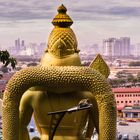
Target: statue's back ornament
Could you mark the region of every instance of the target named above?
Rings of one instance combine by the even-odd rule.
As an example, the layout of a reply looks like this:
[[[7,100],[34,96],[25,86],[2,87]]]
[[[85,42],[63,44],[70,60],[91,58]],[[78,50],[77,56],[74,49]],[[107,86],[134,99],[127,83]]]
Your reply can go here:
[[[73,22],[70,17],[66,13],[67,9],[62,5],[58,9],[58,13],[52,21],[54,28],[51,33],[49,38],[47,50],[41,59],[41,64],[35,67],[30,67],[19,71],[11,78],[7,85],[4,93],[3,106],[3,140],[30,140],[27,128],[33,114],[40,136],[40,140],[90,140],[95,127],[99,135],[99,140],[116,140],[116,108],[114,95],[106,79],[109,74],[109,69],[108,67],[100,55],[98,55],[89,67],[81,66],[81,63],[79,55],[79,51],[77,48],[77,42],[75,34],[70,27]]]

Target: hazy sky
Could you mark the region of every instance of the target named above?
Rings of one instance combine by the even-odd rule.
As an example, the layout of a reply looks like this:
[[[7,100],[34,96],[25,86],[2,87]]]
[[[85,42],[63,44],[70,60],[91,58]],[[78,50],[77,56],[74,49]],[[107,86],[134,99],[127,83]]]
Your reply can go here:
[[[140,0],[0,0],[0,46],[9,46],[14,45],[14,40],[18,38],[24,39],[27,43],[32,42],[47,42],[48,36],[54,26],[51,23],[52,19],[53,19],[57,12],[56,10],[59,5],[63,3],[68,9],[68,13],[71,17],[75,23],[71,27],[74,31],[76,33],[79,44],[80,45],[92,43],[102,43],[102,39],[110,37],[116,37],[118,38],[122,36],[131,36],[131,43],[140,43]]]

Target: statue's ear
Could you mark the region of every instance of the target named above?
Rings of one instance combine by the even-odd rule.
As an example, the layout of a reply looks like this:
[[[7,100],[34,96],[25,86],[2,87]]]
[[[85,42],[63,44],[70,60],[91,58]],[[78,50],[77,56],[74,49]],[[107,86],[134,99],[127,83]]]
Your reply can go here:
[[[98,54],[94,60],[90,63],[89,67],[90,67],[98,71],[103,75],[106,77],[104,78],[108,78],[108,77],[110,73],[110,70],[108,66],[100,54]]]

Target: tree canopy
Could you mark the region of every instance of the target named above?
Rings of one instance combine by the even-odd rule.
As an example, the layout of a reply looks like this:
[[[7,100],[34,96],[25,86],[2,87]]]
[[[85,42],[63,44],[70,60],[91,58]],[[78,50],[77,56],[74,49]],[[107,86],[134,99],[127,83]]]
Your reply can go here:
[[[10,56],[9,52],[7,50],[5,51],[0,50],[0,62],[2,62],[3,63],[5,67],[9,65],[10,63],[11,65],[11,67],[14,68],[15,68],[15,67],[17,63],[16,59]]]
[[[131,62],[130,61],[129,66],[140,66],[140,61],[134,61],[136,62]]]

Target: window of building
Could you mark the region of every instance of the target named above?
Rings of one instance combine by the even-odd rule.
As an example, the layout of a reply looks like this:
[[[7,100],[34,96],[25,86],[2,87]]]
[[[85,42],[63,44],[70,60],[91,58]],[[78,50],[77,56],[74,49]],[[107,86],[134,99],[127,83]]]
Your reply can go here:
[[[133,117],[136,118],[138,118],[138,113],[136,111],[134,114],[133,112]]]
[[[124,96],[127,97],[127,95]]]
[[[131,97],[132,97],[131,93],[130,96]]]
[[[129,115],[126,113],[125,116],[126,117]]]
[[[124,97],[124,95],[121,96]]]
[[[135,94],[132,96],[135,97]]]
[[[127,103],[127,101],[124,102]]]
[[[131,103],[131,101],[128,102]]]
[[[120,102],[123,103],[123,101]]]
[[[119,101],[116,102],[119,103]]]
[[[129,112],[125,113],[125,117],[128,118],[132,117],[131,116],[131,113],[127,113]]]

